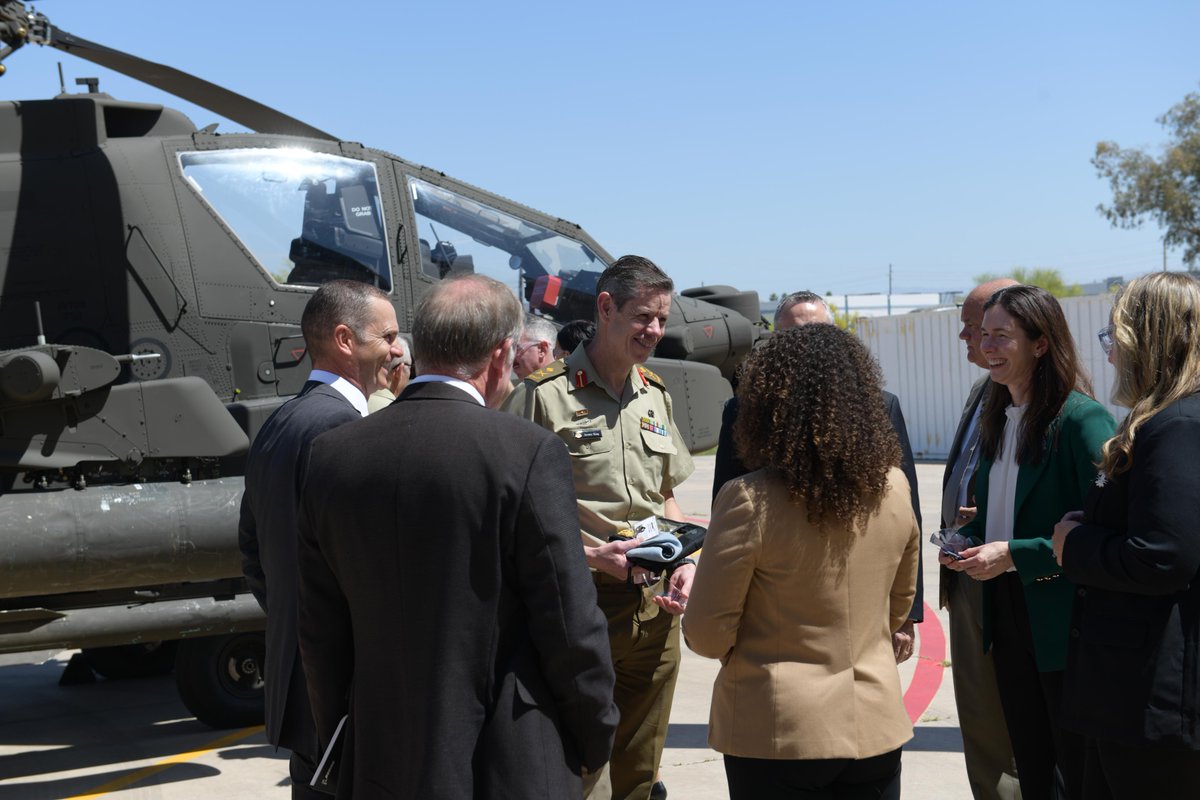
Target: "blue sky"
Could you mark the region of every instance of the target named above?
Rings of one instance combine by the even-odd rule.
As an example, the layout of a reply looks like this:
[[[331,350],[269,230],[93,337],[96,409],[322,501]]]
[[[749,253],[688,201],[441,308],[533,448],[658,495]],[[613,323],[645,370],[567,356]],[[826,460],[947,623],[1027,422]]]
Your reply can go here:
[[[890,262],[897,292],[969,289],[974,275],[1022,266],[1059,268],[1069,280],[1083,282],[1162,267],[1161,233],[1151,222],[1139,231],[1114,230],[1094,209],[1111,195],[1088,161],[1098,140],[1157,149],[1166,137],[1155,119],[1200,84],[1194,32],[1200,29],[1200,4],[1193,2],[1094,3],[715,3],[383,2],[260,2],[212,5],[120,0],[114,3],[55,0],[38,7],[65,31],[203,76],[350,140],[392,152],[584,226],[609,252],[646,254],[670,272],[680,287],[724,282],[764,293],[805,288],[837,294],[886,290]],[[68,78],[100,75],[101,89],[121,98],[180,106],[200,127],[218,118],[55,49],[30,48],[8,57],[0,99],[37,99],[58,93],[57,61]]]

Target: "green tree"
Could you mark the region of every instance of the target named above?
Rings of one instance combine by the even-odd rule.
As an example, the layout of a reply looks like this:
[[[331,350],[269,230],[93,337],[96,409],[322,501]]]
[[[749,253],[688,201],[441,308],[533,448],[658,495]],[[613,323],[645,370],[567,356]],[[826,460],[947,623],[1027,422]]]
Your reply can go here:
[[[826,301],[826,304],[834,316],[834,323],[839,327],[852,333],[855,332],[856,323],[860,319],[861,315],[855,312],[848,314],[839,310],[836,304],[830,301]]]
[[[769,302],[776,302],[780,299],[778,293],[772,292],[768,297]]]
[[[1193,92],[1156,120],[1169,131],[1170,137],[1159,158],[1138,149],[1122,149],[1116,142],[1098,142],[1092,163],[1100,176],[1108,180],[1113,191],[1112,205],[1099,205],[1098,210],[1116,227],[1129,229],[1139,227],[1149,216],[1165,231],[1163,238],[1166,246],[1184,248],[1183,261],[1192,270],[1200,256],[1200,93]]]
[[[1003,277],[1011,278],[1020,283],[1039,287],[1048,291],[1056,297],[1069,297],[1083,295],[1083,290],[1079,284],[1066,284],[1059,271],[1051,268],[1038,268],[1028,269],[1018,266],[1005,275],[1000,275],[992,273],[985,273],[974,278],[977,285]]]

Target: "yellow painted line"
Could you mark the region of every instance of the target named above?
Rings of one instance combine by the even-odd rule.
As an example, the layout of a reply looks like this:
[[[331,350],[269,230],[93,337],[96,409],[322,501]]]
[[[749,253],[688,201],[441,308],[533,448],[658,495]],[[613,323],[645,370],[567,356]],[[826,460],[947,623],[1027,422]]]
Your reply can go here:
[[[187,762],[214,750],[227,746],[263,731],[263,724],[236,731],[211,742],[196,750],[171,756],[149,766],[106,783],[86,794],[74,796],[66,800],[80,800],[99,797],[128,787],[164,770],[173,765]]]

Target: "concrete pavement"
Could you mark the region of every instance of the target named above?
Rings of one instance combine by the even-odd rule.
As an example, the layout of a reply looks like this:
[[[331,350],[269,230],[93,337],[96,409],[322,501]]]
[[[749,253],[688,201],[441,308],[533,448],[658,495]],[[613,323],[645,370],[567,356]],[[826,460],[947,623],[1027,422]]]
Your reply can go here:
[[[56,684],[68,654],[44,654],[50,660],[32,664],[29,655],[0,657],[0,800],[37,800],[41,798],[96,797],[179,800],[216,795],[230,800],[289,797],[286,759],[268,747],[259,728],[215,732],[192,719],[177,698],[171,676],[134,681],[100,681],[91,685],[60,687]],[[931,655],[947,623],[944,613],[927,611],[926,623],[919,627],[918,655],[899,668],[910,708],[919,714],[913,741],[906,747],[903,762],[904,797],[934,800],[969,798],[950,676]],[[662,769],[672,800],[712,800],[727,798],[722,758],[707,746],[708,707],[718,664],[685,651]],[[701,520],[708,519],[713,458],[697,458],[697,472],[677,493],[685,515]],[[917,467],[926,532],[937,526],[942,464],[922,464]],[[936,607],[938,576],[932,545],[922,548],[927,606]]]

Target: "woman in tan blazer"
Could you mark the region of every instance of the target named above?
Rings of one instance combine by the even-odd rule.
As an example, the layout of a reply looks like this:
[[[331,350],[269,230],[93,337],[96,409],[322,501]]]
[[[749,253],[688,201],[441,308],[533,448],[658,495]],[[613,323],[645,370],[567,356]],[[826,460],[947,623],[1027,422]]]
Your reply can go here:
[[[731,798],[899,798],[900,748],[911,736],[892,645],[892,635],[906,619],[915,594],[919,536],[900,462],[900,449],[882,403],[879,367],[857,338],[831,325],[812,324],[778,334],[749,356],[739,379],[739,411],[733,438],[743,460],[754,472],[725,484],[715,500],[711,523],[683,624],[687,645],[700,655],[722,660],[710,711],[709,744],[724,755]]]

